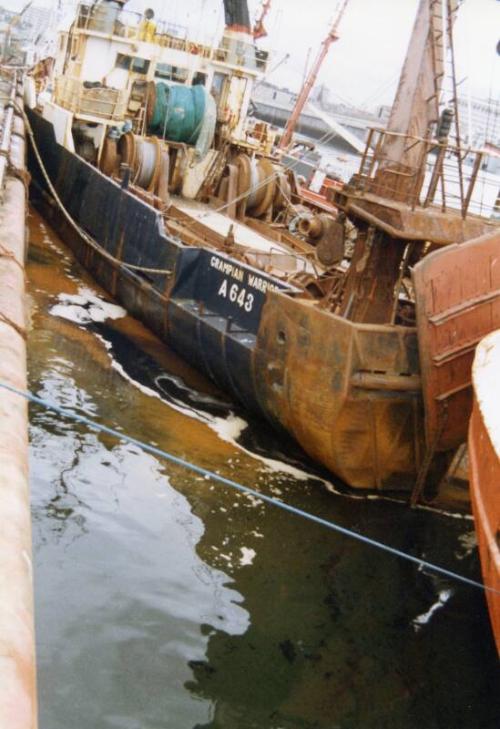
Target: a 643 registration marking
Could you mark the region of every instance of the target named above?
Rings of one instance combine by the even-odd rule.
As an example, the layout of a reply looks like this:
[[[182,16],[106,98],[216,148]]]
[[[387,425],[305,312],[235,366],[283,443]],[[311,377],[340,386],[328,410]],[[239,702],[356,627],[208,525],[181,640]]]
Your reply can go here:
[[[247,291],[246,288],[242,287],[235,283],[230,283],[228,279],[224,279],[218,291],[218,295],[236,304],[247,312],[251,312],[253,308],[255,298],[253,294]]]

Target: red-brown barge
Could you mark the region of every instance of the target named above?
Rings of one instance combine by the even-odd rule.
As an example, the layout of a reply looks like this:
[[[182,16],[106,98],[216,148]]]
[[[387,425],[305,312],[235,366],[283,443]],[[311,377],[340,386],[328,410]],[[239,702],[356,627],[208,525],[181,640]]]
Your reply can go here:
[[[474,405],[469,430],[470,488],[484,583],[497,592],[489,590],[486,594],[492,627],[499,656],[500,658],[500,329],[484,339],[477,348],[473,368]]]

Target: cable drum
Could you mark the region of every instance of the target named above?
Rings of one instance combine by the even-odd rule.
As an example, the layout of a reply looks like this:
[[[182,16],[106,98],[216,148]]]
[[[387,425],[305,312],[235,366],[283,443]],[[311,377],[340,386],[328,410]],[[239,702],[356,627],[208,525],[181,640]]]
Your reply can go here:
[[[137,170],[134,179],[134,183],[147,190],[154,187],[158,171],[160,154],[159,145],[155,140],[137,137],[136,142]]]
[[[270,161],[264,158],[258,162],[259,174],[261,178],[261,189],[263,189],[264,193],[262,200],[252,211],[252,216],[259,217],[265,215],[272,206],[275,194],[276,182],[274,167]],[[267,179],[267,184],[262,185]]]
[[[273,204],[274,211],[279,211],[285,209],[289,203],[292,194],[290,182],[284,172],[277,172],[277,181]]]
[[[263,193],[263,188],[259,186],[261,182],[259,175],[258,163],[255,158],[250,161],[250,191],[247,200],[247,209],[253,209],[262,201]]]
[[[196,144],[202,130],[205,116],[208,112],[213,117],[213,108],[208,99],[209,95],[206,89],[200,85],[189,87],[178,85],[171,85],[161,82],[156,85],[153,111],[149,123],[149,132],[167,140],[189,144]],[[205,140],[204,145],[209,147],[213,140],[213,132],[210,140]]]
[[[115,138],[106,137],[99,163],[99,168],[105,175],[111,176],[117,172],[119,166],[118,157],[117,142]]]
[[[156,138],[145,138],[135,135],[131,132],[127,132],[120,137],[117,145],[113,149],[112,140],[107,139],[104,147],[100,165],[100,169],[107,174],[118,173],[119,164],[127,165],[130,169],[133,183],[148,191],[152,191],[155,187],[160,172],[161,144]]]
[[[245,154],[240,154],[235,160],[235,164],[238,169],[238,197],[246,195],[246,209],[249,214],[254,217],[259,217],[265,214],[272,207],[276,192],[276,178],[273,165],[269,160],[263,159],[251,159]]]
[[[118,154],[119,154],[121,163],[129,166],[135,176],[136,171],[135,167],[136,159],[136,148],[135,135],[131,132],[127,132],[121,136],[118,142]]]

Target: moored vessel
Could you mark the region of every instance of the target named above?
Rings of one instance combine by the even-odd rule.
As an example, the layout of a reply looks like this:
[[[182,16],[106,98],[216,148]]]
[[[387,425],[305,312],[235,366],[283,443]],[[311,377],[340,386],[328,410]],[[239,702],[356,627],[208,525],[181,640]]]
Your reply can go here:
[[[473,368],[474,404],[469,429],[469,455],[471,496],[484,582],[489,589],[486,593],[491,622],[498,653],[500,658],[500,386],[499,382],[500,362],[500,331],[496,331],[481,341],[477,348]]]
[[[454,454],[466,437],[466,412],[470,405],[470,366],[476,341],[500,324],[497,259],[500,235],[484,210],[484,187],[475,195],[484,152],[462,148],[457,115],[439,101],[446,38],[450,40],[457,2],[429,0],[421,1],[388,128],[371,132],[358,174],[346,186],[330,195],[338,216],[301,197],[296,177],[279,163],[272,128],[246,120],[253,82],[265,68],[266,56],[255,48],[245,2],[225,2],[227,27],[219,47],[202,46],[177,37],[165,26],[129,23],[119,2],[80,6],[74,25],[60,40],[53,95],[29,109],[34,155],[32,162],[36,197],[51,221],[99,282],[164,340],[239,401],[293,435],[307,453],[354,488],[413,492],[413,500],[433,498]],[[468,285],[451,289],[443,281],[443,264],[446,275],[457,268]],[[475,275],[471,277],[464,241],[473,240]]]

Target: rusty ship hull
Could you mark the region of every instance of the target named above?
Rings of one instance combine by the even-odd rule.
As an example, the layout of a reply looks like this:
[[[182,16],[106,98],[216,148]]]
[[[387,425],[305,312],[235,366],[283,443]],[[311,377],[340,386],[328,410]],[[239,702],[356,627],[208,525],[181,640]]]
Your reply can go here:
[[[29,112],[30,121],[50,179],[71,216],[96,242],[92,247],[68,222],[49,194],[35,158],[30,159],[36,198],[51,223],[99,283],[158,336],[244,406],[261,415],[278,428],[287,430],[309,455],[353,488],[410,491],[424,459],[424,419],[416,327],[357,323],[314,306],[291,287],[220,252],[200,246],[187,246],[166,232],[161,214],[56,142],[52,125],[36,112]],[[147,274],[135,272],[117,260],[165,272]]]
[[[471,363],[478,340],[500,326],[500,236],[483,203],[484,187],[479,186],[485,151],[463,149],[455,92],[453,110],[439,103],[448,49],[453,62],[453,26],[459,4],[456,0],[420,0],[387,130],[371,129],[358,172],[343,188],[331,190],[329,216],[304,205],[293,170],[285,174],[272,130],[247,124],[249,96],[264,58],[255,48],[246,13],[236,23],[232,6],[245,10],[246,2],[226,3],[226,29],[219,46],[195,55],[166,34],[142,45],[144,78],[120,69],[123,39],[112,17],[85,6],[74,29],[80,39],[76,44],[63,34],[55,69],[55,88],[51,98],[28,104],[35,144],[45,162],[46,174],[32,161],[33,182],[47,216],[99,283],[164,341],[245,406],[291,434],[310,456],[353,488],[410,492],[412,502],[433,500],[456,453],[466,439],[471,403]],[[167,62],[188,61],[184,109],[201,93],[206,103],[204,150],[193,147],[191,130],[179,144],[177,129],[166,129],[171,110],[162,100],[166,85],[156,79],[158,54]],[[114,81],[103,84],[97,48]],[[138,51],[130,27],[130,69]],[[208,84],[204,92],[193,75],[195,67]]]
[[[491,623],[498,653],[500,658],[500,416],[500,389],[498,383],[498,376],[500,364],[500,330],[483,339],[478,347],[473,367],[474,403],[469,429],[469,462],[471,498],[475,522],[484,583],[497,592],[487,591],[486,593]]]

